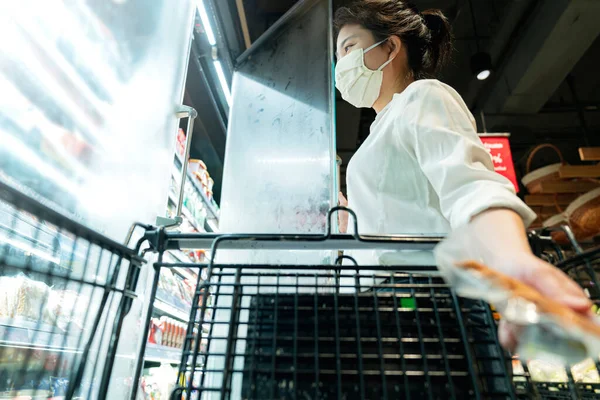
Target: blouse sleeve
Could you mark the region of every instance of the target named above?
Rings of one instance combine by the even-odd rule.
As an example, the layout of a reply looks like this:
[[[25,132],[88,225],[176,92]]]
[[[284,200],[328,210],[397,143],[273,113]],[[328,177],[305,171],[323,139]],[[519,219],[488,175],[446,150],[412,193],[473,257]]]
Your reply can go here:
[[[490,208],[504,208],[513,210],[521,216],[527,227],[536,219],[536,214],[517,197],[512,182],[494,171],[491,158],[478,136],[470,113],[458,96],[454,96],[437,81],[429,81],[411,94],[406,109],[406,118],[404,122],[409,124],[407,142],[412,149],[420,166],[439,198],[441,212],[450,223],[453,229],[466,224],[476,215]]]

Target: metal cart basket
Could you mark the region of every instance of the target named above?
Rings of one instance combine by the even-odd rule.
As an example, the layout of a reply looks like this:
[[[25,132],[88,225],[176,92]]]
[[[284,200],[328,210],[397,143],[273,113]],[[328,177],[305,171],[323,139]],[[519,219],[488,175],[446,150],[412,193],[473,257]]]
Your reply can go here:
[[[164,263],[160,254],[156,269],[183,266],[200,270],[178,376],[178,386],[172,394],[172,399],[480,399],[591,399],[600,397],[600,384],[574,377],[570,370],[563,381],[534,382],[527,366],[511,358],[500,346],[496,331],[497,316],[487,304],[457,297],[437,274],[435,267],[382,267],[286,265],[219,265],[214,263],[217,249],[326,249],[373,248],[418,249],[431,248],[438,239],[421,237],[354,237],[333,234],[292,236],[248,235],[213,236],[172,233],[157,229],[147,234],[158,253],[177,248],[205,248],[212,243],[211,261],[208,265]],[[577,259],[590,263],[591,259],[584,255]]]
[[[2,289],[0,303],[0,398],[83,398],[106,398],[123,320],[133,302],[137,277],[143,262],[133,251],[67,218],[16,190],[0,182],[0,280]]]

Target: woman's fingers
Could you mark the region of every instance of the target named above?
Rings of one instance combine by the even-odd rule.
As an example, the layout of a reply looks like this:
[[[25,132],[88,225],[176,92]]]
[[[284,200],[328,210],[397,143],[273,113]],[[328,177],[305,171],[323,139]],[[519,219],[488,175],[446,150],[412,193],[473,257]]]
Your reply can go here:
[[[592,306],[591,302],[584,292],[581,287],[562,271],[538,258],[532,254],[518,257],[506,269],[516,278],[537,290],[542,294],[566,306],[579,313],[585,314],[589,313]],[[508,323],[501,319],[498,330],[498,335],[500,342],[504,348],[511,352],[515,352],[517,348],[522,329],[521,327]]]
[[[578,312],[587,313],[593,305],[580,286],[576,283],[567,275],[555,267],[535,257],[529,266],[523,266],[524,273],[520,280],[536,289],[541,293],[569,307]]]
[[[516,351],[518,343],[519,330],[516,326],[506,322],[505,320],[501,320],[498,329],[498,337],[501,345],[508,351],[512,353]]]

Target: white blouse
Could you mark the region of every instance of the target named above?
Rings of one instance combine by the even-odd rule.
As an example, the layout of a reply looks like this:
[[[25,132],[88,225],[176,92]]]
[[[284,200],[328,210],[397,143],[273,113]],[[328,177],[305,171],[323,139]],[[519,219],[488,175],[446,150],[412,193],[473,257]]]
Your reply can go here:
[[[378,115],[371,127],[371,133],[350,161],[347,172],[348,206],[357,213],[359,234],[445,234],[469,222],[472,217],[490,208],[507,208],[516,211],[528,226],[536,217],[535,213],[518,198],[510,181],[494,171],[491,158],[477,135],[475,120],[459,94],[449,86],[436,80],[419,80],[409,85],[405,91],[394,96],[392,100]]]

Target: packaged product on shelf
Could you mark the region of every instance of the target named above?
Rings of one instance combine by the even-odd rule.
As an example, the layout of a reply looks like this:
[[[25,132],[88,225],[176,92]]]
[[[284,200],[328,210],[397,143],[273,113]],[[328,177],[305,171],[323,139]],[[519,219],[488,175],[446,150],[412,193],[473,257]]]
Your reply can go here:
[[[89,311],[89,306],[90,302],[89,298],[74,291],[70,290],[52,290],[49,297],[48,304],[49,308],[53,311],[56,316],[56,325],[65,330],[69,328],[72,329],[74,326],[80,329],[84,329],[84,322]]]
[[[176,146],[176,150],[178,154],[182,157],[184,157],[185,153],[186,136],[184,131],[182,130],[184,129],[179,128],[177,137]]]
[[[150,322],[150,329],[149,333],[148,342],[154,344],[158,345],[162,345],[162,328],[161,328],[159,319],[155,318],[152,318]]]
[[[186,283],[187,279],[183,279],[185,280],[179,280],[178,283],[180,287],[180,291],[182,295],[182,299],[186,306],[186,309],[190,307],[192,303],[192,297],[190,297],[190,293],[188,289],[188,284]]]
[[[162,333],[162,337],[161,344],[163,346],[169,346],[170,334],[168,327],[168,317],[162,316],[159,320],[159,329],[160,329]]]
[[[186,250],[186,255],[195,263],[205,263],[206,261],[206,255],[205,251],[201,250],[188,250],[187,252]]]
[[[168,319],[167,322],[168,339],[166,345],[169,347],[174,347],[174,341],[176,332],[175,331],[175,323],[173,319]]]
[[[196,173],[195,175],[198,181],[198,182],[202,188],[202,192],[203,191],[205,195],[209,189],[208,188],[209,181],[209,177],[208,173],[201,173],[203,174]]]
[[[182,348],[185,336],[186,328],[186,324],[175,320],[169,317],[163,316],[160,319],[154,318],[151,321],[151,327],[148,342],[151,343],[167,347],[178,348]]]
[[[190,221],[189,221],[185,218],[184,218],[182,223],[181,223],[178,228],[181,232],[192,233],[196,233],[197,231]]]
[[[168,400],[170,397],[176,382],[173,377],[177,376],[177,370],[167,364],[163,364],[157,368],[150,368],[145,372],[140,384],[146,399],[151,400]]]
[[[194,159],[190,159],[188,162],[188,170],[193,174],[191,175],[200,174],[205,174],[207,173],[207,169],[206,165],[202,160]]]
[[[195,282],[191,282],[189,279],[185,279],[181,281],[180,280],[181,286],[181,290],[183,294],[184,300],[187,306],[191,307],[193,300],[194,293],[195,287]]]
[[[207,258],[206,251],[204,250],[197,250],[195,251],[197,262],[200,263],[205,263],[207,262]]]
[[[51,288],[43,282],[39,282],[28,278],[24,275],[20,274],[12,277],[4,276],[0,277],[0,317],[15,318],[23,318],[31,320],[54,325],[56,321],[56,316],[51,308],[48,301],[51,292]]]
[[[177,279],[169,269],[162,269],[157,290],[157,297],[162,300],[178,308],[183,308],[185,304],[182,298],[182,295]]]
[[[185,324],[178,322],[177,325],[177,338],[175,343],[175,347],[179,349],[183,347],[184,338],[185,334]]]

